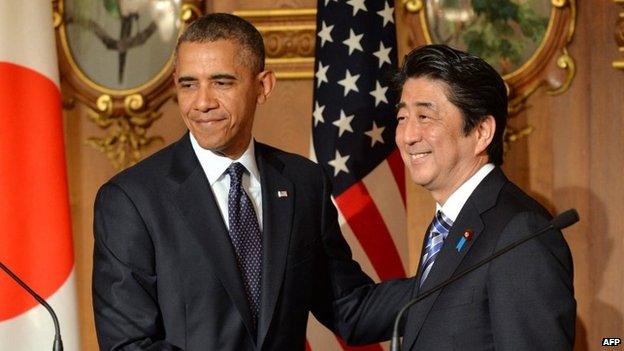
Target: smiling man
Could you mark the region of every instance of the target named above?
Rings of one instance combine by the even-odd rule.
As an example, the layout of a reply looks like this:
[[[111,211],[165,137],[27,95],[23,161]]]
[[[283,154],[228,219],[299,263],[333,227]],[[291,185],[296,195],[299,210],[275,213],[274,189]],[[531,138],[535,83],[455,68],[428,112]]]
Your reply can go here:
[[[395,78],[401,92],[397,115],[396,141],[412,181],[428,190],[437,203],[436,214],[426,233],[413,295],[426,291],[512,242],[546,225],[551,218],[546,210],[506,178],[500,166],[503,162],[503,136],[507,119],[507,95],[504,81],[493,68],[480,58],[442,45],[431,45],[416,49],[409,54]],[[567,245],[560,232],[551,231],[520,246],[429,297],[411,309],[405,323],[403,344],[405,350],[572,350],[574,341],[575,309],[572,280],[572,259]]]
[[[326,327],[348,331],[349,326],[339,321],[334,306],[345,306],[343,315],[349,314],[350,301],[364,295],[372,282],[352,259],[349,249],[340,231],[328,181],[321,167],[302,157],[287,153],[255,141],[251,135],[256,106],[266,101],[275,85],[274,73],[264,69],[264,48],[261,35],[251,24],[233,15],[211,14],[194,21],[180,37],[176,51],[174,79],[181,116],[190,132],[173,144],[116,176],[102,186],[96,198],[94,226],[95,238],[93,278],[93,299],[98,340],[102,350],[304,350],[307,320],[310,310]],[[375,314],[386,335],[398,306]],[[398,281],[384,286],[411,286],[409,281]]]

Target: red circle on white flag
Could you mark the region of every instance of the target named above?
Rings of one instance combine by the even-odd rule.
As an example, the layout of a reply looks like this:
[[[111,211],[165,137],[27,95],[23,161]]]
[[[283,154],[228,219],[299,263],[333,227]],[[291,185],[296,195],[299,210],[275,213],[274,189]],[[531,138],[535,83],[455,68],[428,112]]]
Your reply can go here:
[[[73,266],[73,257],[63,136],[60,93],[58,87],[47,77],[33,70],[9,62],[0,62],[0,202],[0,226],[0,260],[45,299],[58,290],[68,278]],[[0,271],[0,321],[12,318],[35,306],[37,302],[5,274]]]

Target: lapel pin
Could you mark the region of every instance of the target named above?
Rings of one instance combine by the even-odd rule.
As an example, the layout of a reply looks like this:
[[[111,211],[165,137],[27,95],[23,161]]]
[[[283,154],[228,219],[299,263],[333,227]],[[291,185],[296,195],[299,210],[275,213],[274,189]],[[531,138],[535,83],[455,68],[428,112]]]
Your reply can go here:
[[[288,192],[285,190],[281,190],[277,191],[277,194],[278,198],[284,198],[288,197]]]
[[[465,244],[466,244],[466,242],[471,240],[473,236],[473,231],[469,229],[465,230],[462,236],[458,242],[456,246],[457,251],[460,252]]]

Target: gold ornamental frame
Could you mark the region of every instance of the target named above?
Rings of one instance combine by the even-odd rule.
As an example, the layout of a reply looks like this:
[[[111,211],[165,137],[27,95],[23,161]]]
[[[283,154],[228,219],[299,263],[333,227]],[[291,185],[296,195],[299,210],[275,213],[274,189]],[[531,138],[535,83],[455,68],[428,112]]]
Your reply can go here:
[[[544,36],[540,44],[531,57],[518,68],[503,76],[508,89],[510,117],[514,117],[526,109],[526,100],[540,88],[545,88],[547,94],[553,96],[561,94],[568,90],[576,73],[575,61],[568,52],[568,46],[571,42],[575,31],[577,11],[576,0],[550,0],[550,18]],[[404,21],[408,27],[408,46],[413,47],[420,45],[433,43],[426,17],[426,2],[422,0],[402,0]],[[532,132],[533,128],[529,126],[519,130],[508,128],[506,135],[506,142],[515,141],[528,135]],[[559,71],[554,74],[564,74],[560,82],[553,83],[549,76],[552,72],[553,63]]]
[[[616,22],[614,37],[617,45],[618,45],[618,50],[620,54],[624,55],[624,0],[614,0],[615,3],[620,5],[623,7],[619,13],[618,18]],[[612,67],[616,69],[624,70],[624,58],[617,60],[612,62]]]
[[[70,49],[66,32],[65,11],[65,0],[52,0],[54,21],[58,51],[61,77],[71,88],[71,97],[66,98],[83,103],[88,109],[88,118],[106,132],[106,136],[88,137],[87,144],[106,154],[109,160],[116,169],[123,169],[139,161],[146,148],[155,141],[163,141],[160,136],[148,136],[147,129],[163,115],[159,111],[163,104],[174,95],[171,77],[173,70],[173,55],[170,56],[160,71],[145,82],[134,88],[116,90],[99,84],[88,77],[78,65]],[[204,0],[181,0],[180,5],[180,33],[187,24],[203,14]],[[70,104],[67,108],[72,108],[74,104]]]

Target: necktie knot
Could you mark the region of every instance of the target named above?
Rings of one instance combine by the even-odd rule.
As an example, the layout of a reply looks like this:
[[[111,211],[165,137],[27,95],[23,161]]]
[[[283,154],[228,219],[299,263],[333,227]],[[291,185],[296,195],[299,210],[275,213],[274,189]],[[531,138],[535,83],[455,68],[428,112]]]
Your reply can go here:
[[[437,233],[443,235],[444,239],[447,236],[452,226],[453,222],[440,211],[437,211],[434,219],[432,224],[431,235]]]
[[[238,162],[236,162],[231,164],[227,170],[228,173],[230,177],[230,182],[231,184],[240,185],[242,182],[242,177],[246,170],[245,166]]]
[[[431,224],[425,245],[425,251],[421,260],[421,264],[423,271],[420,282],[421,287],[432,268],[435,259],[441,250],[443,245],[444,240],[447,236],[454,222],[444,215],[441,211],[437,211]]]

